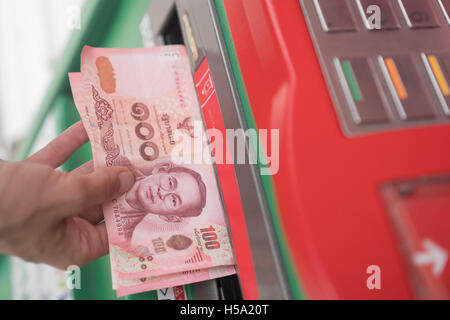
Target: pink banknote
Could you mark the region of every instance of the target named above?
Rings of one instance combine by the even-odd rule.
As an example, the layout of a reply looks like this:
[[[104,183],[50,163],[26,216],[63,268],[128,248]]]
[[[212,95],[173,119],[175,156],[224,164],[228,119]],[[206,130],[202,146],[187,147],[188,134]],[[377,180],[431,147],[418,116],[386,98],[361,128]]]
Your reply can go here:
[[[234,261],[220,196],[214,170],[210,160],[202,163],[177,165],[172,161],[171,152],[179,145],[197,139],[193,123],[201,120],[200,111],[185,49],[181,45],[143,49],[108,49],[87,47],[83,50],[81,74],[71,74],[70,78],[75,101],[91,142],[95,167],[120,165],[129,167],[136,177],[136,183],[128,193],[103,205],[108,232],[114,286],[120,292],[131,292],[138,287],[147,290],[163,287],[205,280],[234,273]]]
[[[218,278],[234,274],[235,270],[234,266],[221,266],[217,267],[188,271],[156,277],[151,277],[134,280],[119,280],[119,285],[117,289],[117,296],[122,296],[147,291],[183,285]]]

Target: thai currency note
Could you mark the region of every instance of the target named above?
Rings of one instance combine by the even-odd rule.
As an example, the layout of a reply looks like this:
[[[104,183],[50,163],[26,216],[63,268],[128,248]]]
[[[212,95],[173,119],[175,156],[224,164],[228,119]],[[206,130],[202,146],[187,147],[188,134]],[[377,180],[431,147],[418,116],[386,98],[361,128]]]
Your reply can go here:
[[[106,49],[85,47],[82,56],[82,77],[78,74],[71,74],[71,82],[76,104],[91,141],[95,167],[118,165],[128,166],[136,176],[136,184],[127,194],[104,204],[104,213],[108,231],[114,287],[127,286],[134,281],[145,279],[154,279],[151,286],[139,283],[140,287],[152,288],[156,277],[174,275],[171,279],[182,279],[183,272],[205,269],[212,270],[197,272],[196,279],[201,275],[207,278],[219,274],[230,275],[234,267],[220,268],[234,264],[230,242],[214,171],[211,162],[179,165],[172,162],[172,151],[181,144],[197,143],[193,123],[201,120],[200,112],[185,50],[182,46],[165,47],[142,49]]]
[[[152,277],[130,280],[119,280],[119,285],[117,289],[117,296],[122,296],[153,290],[157,290],[163,288],[173,287],[222,277],[235,274],[235,270],[234,266],[221,266],[209,268],[183,272],[156,277]]]

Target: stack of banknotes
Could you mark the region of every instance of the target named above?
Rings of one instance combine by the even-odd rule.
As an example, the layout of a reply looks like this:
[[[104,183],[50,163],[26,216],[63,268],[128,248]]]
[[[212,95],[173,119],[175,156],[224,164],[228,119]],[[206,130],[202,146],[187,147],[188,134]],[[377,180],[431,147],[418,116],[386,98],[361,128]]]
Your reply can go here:
[[[132,189],[122,196],[103,204],[103,211],[108,233],[113,288],[119,296],[187,284],[235,274],[233,254],[219,190],[210,153],[193,145],[208,146],[202,127],[201,112],[184,46],[165,46],[141,49],[84,48],[81,57],[81,72],[68,74],[76,106],[90,139],[95,168],[111,166],[126,166],[133,172],[136,181]]]

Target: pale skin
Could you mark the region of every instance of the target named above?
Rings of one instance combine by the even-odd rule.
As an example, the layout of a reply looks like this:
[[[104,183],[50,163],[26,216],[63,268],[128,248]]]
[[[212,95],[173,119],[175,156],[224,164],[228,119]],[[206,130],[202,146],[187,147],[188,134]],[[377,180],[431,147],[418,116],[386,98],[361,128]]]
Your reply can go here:
[[[64,163],[74,152],[89,140],[82,123],[78,122],[68,129],[45,147],[24,161],[18,162],[7,162],[0,159],[0,253],[19,257],[27,261],[48,264],[63,270],[70,265],[82,266],[108,253],[108,242],[101,204],[128,191],[134,184],[134,175],[125,167],[116,167],[102,168],[94,171],[92,160],[69,173],[56,169]]]

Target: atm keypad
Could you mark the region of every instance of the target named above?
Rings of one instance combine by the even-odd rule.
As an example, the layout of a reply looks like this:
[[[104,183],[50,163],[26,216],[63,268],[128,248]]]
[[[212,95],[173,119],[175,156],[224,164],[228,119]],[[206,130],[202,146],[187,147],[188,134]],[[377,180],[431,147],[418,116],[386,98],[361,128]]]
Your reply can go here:
[[[400,5],[403,12],[408,25],[411,28],[422,28],[439,27],[437,19],[434,13],[433,8],[432,1],[414,0],[399,0]]]
[[[426,67],[429,76],[433,84],[436,94],[443,109],[446,115],[450,116],[450,59],[450,53],[439,53],[435,54],[429,53],[422,53],[422,58],[423,62]]]
[[[333,32],[354,31],[356,30],[353,18],[352,18],[350,10],[347,3],[342,3],[338,1],[332,0],[314,0],[316,7],[317,12],[319,16],[323,30],[327,32]]]
[[[344,133],[350,137],[386,131],[449,123],[450,119],[450,41],[450,0],[300,0],[322,67],[329,86],[331,95]]]
[[[363,57],[358,57],[354,58],[350,58],[336,59],[335,62],[338,73],[340,74],[341,84],[345,92],[352,116],[353,120],[356,124],[362,124],[366,123],[387,121],[389,119],[381,98],[379,89],[378,89],[368,60]]]
[[[422,79],[413,59],[409,54],[403,55],[378,57],[379,61],[393,98],[395,105],[400,117],[404,120],[412,120],[418,118],[434,117],[434,113],[431,107],[432,103],[428,98],[427,89],[422,83]]]
[[[384,0],[357,0],[357,3],[360,10],[361,15],[365,25],[368,30],[377,30],[372,22],[376,22],[374,18],[372,20],[371,18],[375,12],[376,9],[372,6],[377,6],[379,8],[379,12],[382,13],[380,17],[380,30],[391,30],[398,29],[399,27],[398,21],[393,10],[392,2]]]

